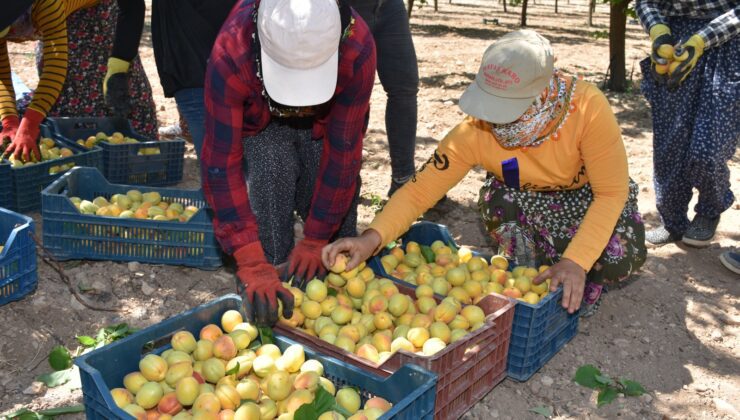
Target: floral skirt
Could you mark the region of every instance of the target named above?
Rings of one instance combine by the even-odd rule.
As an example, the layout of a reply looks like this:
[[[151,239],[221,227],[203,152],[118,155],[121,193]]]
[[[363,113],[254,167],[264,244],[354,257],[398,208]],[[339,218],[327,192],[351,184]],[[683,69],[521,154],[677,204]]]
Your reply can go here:
[[[537,266],[541,264],[552,264],[558,261],[574,236],[593,198],[591,187],[587,184],[579,189],[550,192],[527,191],[510,188],[492,176],[481,189],[478,205],[484,225],[498,247],[498,252],[518,265]],[[644,226],[637,205],[638,185],[630,180],[628,199],[606,247],[588,274],[585,299],[589,304],[589,293],[594,293],[597,300],[603,286],[621,287],[626,284],[631,274],[642,266],[645,261],[647,252],[644,239]]]

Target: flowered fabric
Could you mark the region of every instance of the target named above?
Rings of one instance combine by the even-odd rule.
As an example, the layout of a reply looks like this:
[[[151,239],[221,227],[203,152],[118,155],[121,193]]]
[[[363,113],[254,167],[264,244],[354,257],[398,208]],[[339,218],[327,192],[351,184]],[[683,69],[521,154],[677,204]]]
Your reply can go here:
[[[504,124],[491,124],[491,129],[497,141],[504,147],[508,149],[520,147],[537,147],[547,139],[553,136],[557,137],[557,131],[565,122],[569,113],[575,108],[571,101],[576,88],[576,79],[562,74],[559,70],[555,68],[548,87],[543,96],[537,98],[533,104],[527,109],[521,117],[512,123]]]
[[[593,194],[589,183],[579,189],[549,192],[527,191],[511,188],[492,176],[480,190],[479,208],[485,227],[498,247],[498,251],[518,265],[537,266],[541,264],[553,264],[558,261],[574,236],[593,198]],[[594,302],[602,292],[598,285],[622,286],[633,272],[640,268],[646,257],[646,249],[644,239],[644,226],[637,205],[638,186],[630,180],[628,200],[607,245],[587,276],[587,281],[595,284],[587,287],[585,296]]]
[[[107,63],[113,43],[118,12],[116,0],[101,0],[97,6],[75,12],[67,18],[69,57],[68,75],[57,101],[47,116],[74,117],[98,117],[113,116],[105,102],[102,89],[103,80],[107,70]],[[154,139],[158,139],[157,128],[156,109],[150,84],[138,55],[131,63],[129,74],[129,92],[131,100],[132,110],[128,117],[131,121],[134,128],[139,134]],[[41,41],[37,48],[37,62],[40,70],[43,45]]]

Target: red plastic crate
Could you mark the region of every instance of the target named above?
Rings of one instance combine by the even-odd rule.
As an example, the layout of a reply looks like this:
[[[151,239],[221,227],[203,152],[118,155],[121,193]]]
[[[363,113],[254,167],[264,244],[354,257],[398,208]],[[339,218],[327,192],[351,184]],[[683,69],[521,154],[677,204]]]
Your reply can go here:
[[[494,295],[488,295],[478,303],[486,315],[485,325],[432,356],[419,355],[401,350],[395,353],[382,364],[378,365],[302,331],[279,323],[275,330],[301,343],[307,344],[341,360],[381,376],[388,376],[407,364],[417,365],[437,374],[438,378],[435,411],[435,419],[453,419],[461,416],[506,377],[506,365],[515,305],[505,297]],[[401,293],[414,297],[414,289],[401,284],[395,283]]]

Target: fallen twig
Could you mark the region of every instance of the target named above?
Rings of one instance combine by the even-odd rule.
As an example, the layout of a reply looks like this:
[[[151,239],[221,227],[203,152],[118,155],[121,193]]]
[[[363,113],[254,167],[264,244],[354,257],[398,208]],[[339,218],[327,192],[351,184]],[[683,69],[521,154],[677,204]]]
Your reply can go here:
[[[33,235],[33,239],[37,246],[37,250],[39,250],[42,260],[57,272],[62,281],[66,284],[68,288],[75,298],[79,302],[84,306],[92,310],[98,311],[115,312],[119,312],[122,310],[118,308],[110,308],[98,306],[87,302],[80,294],[74,286],[61,265],[54,257],[41,243],[36,235]]]

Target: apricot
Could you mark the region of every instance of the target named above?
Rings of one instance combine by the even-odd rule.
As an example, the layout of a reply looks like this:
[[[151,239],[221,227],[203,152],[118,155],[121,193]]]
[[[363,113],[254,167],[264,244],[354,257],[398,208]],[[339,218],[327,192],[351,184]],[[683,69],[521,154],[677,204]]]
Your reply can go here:
[[[215,392],[215,388],[212,384],[208,383],[203,383],[199,384],[199,396],[200,394],[209,393],[213,393]]]
[[[429,326],[430,337],[437,338],[443,341],[444,343],[449,344],[451,339],[451,331],[447,324],[437,321],[433,323]]]
[[[464,329],[453,329],[451,332],[450,342],[453,343],[462,338],[468,334],[468,331]]]
[[[198,381],[195,378],[191,377],[189,378],[182,378],[176,385],[175,393],[177,400],[180,404],[184,406],[188,406],[192,405],[199,394],[200,388]]]
[[[213,348],[214,344],[213,341],[201,339],[196,343],[196,347],[193,353],[193,358],[197,361],[204,361],[213,357]]]
[[[459,302],[465,304],[471,304],[472,300],[470,296],[467,292],[463,287],[456,286],[449,290],[448,297],[453,297]]]
[[[221,336],[223,335],[223,331],[215,324],[208,324],[201,329],[198,337],[202,340],[208,340],[214,342]]]
[[[432,324],[433,320],[430,316],[423,314],[418,314],[413,316],[410,326],[412,328],[419,327],[424,328],[428,328]]]
[[[332,273],[339,274],[345,271],[347,263],[349,259],[346,254],[341,254],[341,253],[336,256],[334,264],[329,268]]]
[[[124,411],[132,416],[138,420],[142,420],[147,419],[147,413],[145,409],[135,404],[130,404],[122,408]]]
[[[306,296],[313,301],[321,303],[327,296],[328,290],[326,286],[323,281],[316,279],[309,281],[306,287]]]
[[[225,333],[230,333],[234,330],[236,326],[244,322],[243,318],[240,312],[232,309],[233,310],[228,310],[223,313],[221,319],[221,325]]]
[[[320,303],[312,300],[305,300],[302,304],[300,308],[301,312],[305,315],[306,318],[311,319],[316,319],[322,315],[322,309]]]
[[[288,373],[283,371],[274,371],[267,378],[266,394],[271,399],[275,401],[280,401],[286,399],[290,393],[291,389],[290,377]]]
[[[221,409],[234,409],[238,407],[241,401],[241,396],[233,385],[223,384],[217,386],[215,390],[215,394],[219,400],[221,405]]]
[[[417,299],[416,304],[418,308],[420,313],[426,314],[437,306],[437,303],[433,297],[421,297]]]
[[[259,333],[255,325],[245,322],[243,322],[234,327],[234,330],[242,330],[246,331],[249,335],[251,340],[255,340],[258,337]]]
[[[211,358],[203,362],[203,376],[206,381],[212,383],[216,383],[220,379],[225,376],[225,372],[226,370],[224,365],[219,359],[215,358]]]
[[[494,293],[501,294],[503,294],[502,293],[504,289],[502,285],[500,283],[496,282],[491,282],[486,284],[485,289],[486,294]]]
[[[147,382],[140,388],[135,398],[136,404],[140,406],[145,409],[149,409],[155,407],[163,396],[163,392],[162,388],[160,384],[156,382]]]
[[[384,413],[380,408],[371,408],[364,410],[364,414],[368,420],[376,420],[380,418]]]
[[[332,296],[327,296],[320,304],[322,311],[322,316],[330,316],[335,309],[339,306],[337,297]]]
[[[246,402],[239,407],[236,411],[234,416],[234,420],[260,420],[261,418],[260,407],[256,403],[252,402]]]
[[[390,328],[393,324],[393,320],[390,314],[386,312],[377,312],[374,316],[374,323],[375,327],[379,330]]]
[[[158,411],[163,414],[175,415],[180,412],[183,408],[177,397],[175,392],[171,392],[163,395],[159,402],[157,406]]]
[[[345,420],[344,416],[334,411],[327,411],[329,412],[325,412],[318,417],[318,420]]]
[[[269,420],[274,419],[277,415],[278,410],[276,404],[273,400],[269,399],[264,399],[260,401],[259,406],[261,418],[263,420]]]
[[[338,347],[350,353],[353,353],[355,349],[355,342],[350,338],[344,335],[338,336],[335,340],[333,344]]]
[[[251,357],[249,356],[237,356],[227,362],[226,368],[225,368],[227,372],[237,367],[238,363],[239,368],[235,375],[237,379],[245,376],[249,373],[252,368],[252,362],[256,356]]]
[[[413,344],[409,340],[404,337],[398,337],[392,341],[391,346],[391,352],[394,353],[400,350],[405,350],[409,352],[414,352],[415,349]]]
[[[352,388],[343,388],[336,392],[336,400],[337,404],[352,414],[356,413],[359,409],[361,404],[360,395]]]
[[[235,357],[236,357],[237,351],[236,345],[231,337],[227,335],[223,335],[218,338],[214,343],[213,350],[213,356],[225,360],[230,360]]]
[[[259,355],[254,359],[252,367],[255,374],[260,378],[264,378],[271,372],[275,369],[275,360],[271,356],[267,355]]]
[[[368,360],[374,363],[379,363],[379,353],[377,349],[371,344],[362,344],[357,348],[355,352],[358,356]]]
[[[376,348],[378,352],[390,351],[390,347],[392,339],[392,337],[386,334],[381,333],[377,333],[372,336],[371,344]]]
[[[128,405],[134,403],[134,397],[132,393],[128,390],[124,388],[115,388],[111,390],[111,395],[115,403],[119,408],[123,408]]]
[[[175,350],[164,356],[163,353],[163,357],[169,366],[179,363],[186,362],[192,365],[193,361],[192,357],[189,354],[182,351]]]
[[[203,410],[193,410],[192,419],[193,420],[218,420],[218,413],[214,413],[209,411]]]
[[[196,399],[192,406],[193,411],[203,411],[208,412],[213,414],[217,414],[221,409],[221,403],[218,397],[214,393],[210,392],[206,392],[199,395]]]
[[[368,399],[363,407],[365,410],[373,408],[377,408],[383,410],[383,412],[387,412],[392,408],[392,404],[388,402],[388,401],[381,397],[373,397]]]
[[[176,386],[179,380],[186,377],[192,377],[194,372],[191,362],[180,362],[170,365],[170,366],[165,376],[165,381],[167,385],[172,386]]]
[[[338,306],[331,314],[331,320],[338,325],[344,325],[350,322],[355,312],[350,308],[342,306]]]
[[[506,287],[502,292],[503,295],[512,298],[516,299],[522,297],[522,294],[520,290],[514,287]]]
[[[530,291],[525,294],[522,299],[526,302],[530,304],[535,305],[539,302],[540,298],[538,294]]]
[[[490,259],[491,266],[493,266],[497,269],[504,270],[504,271],[508,269],[509,263],[505,256],[501,255],[495,255]]]
[[[234,420],[235,418],[235,414],[234,410],[230,409],[224,409],[219,412],[218,416],[218,420]]]
[[[168,367],[167,362],[160,356],[152,354],[149,354],[139,361],[139,369],[144,377],[149,381],[158,382],[164,380]]]
[[[460,315],[456,315],[455,317],[448,325],[452,330],[456,329],[460,329],[467,330],[470,326],[470,322],[464,317]]]
[[[446,279],[442,277],[435,277],[431,284],[432,290],[433,288],[434,293],[441,295],[447,295],[447,294],[451,287],[450,283]]]
[[[418,327],[414,327],[409,330],[406,337],[416,348],[421,348],[426,341],[431,337],[427,329]]]

